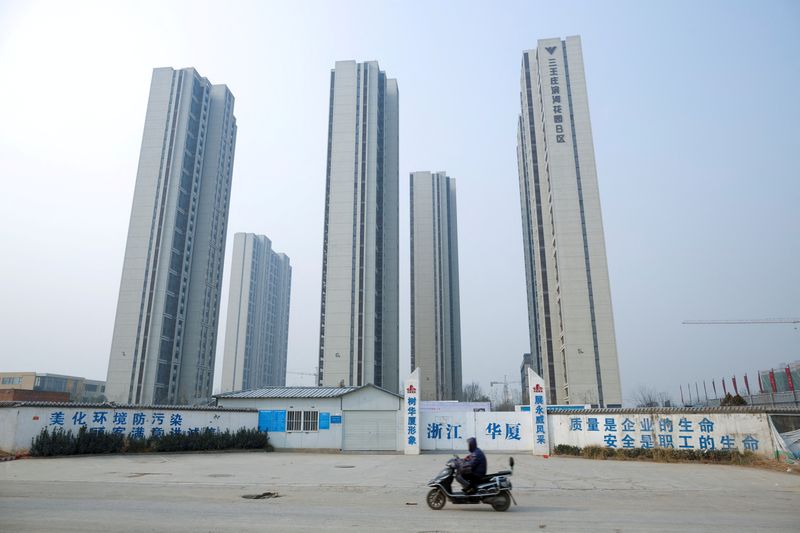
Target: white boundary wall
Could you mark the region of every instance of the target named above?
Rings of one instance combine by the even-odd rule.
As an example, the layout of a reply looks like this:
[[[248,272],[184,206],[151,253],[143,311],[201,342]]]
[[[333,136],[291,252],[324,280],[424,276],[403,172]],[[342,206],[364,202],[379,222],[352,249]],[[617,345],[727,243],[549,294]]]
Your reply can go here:
[[[467,438],[476,436],[478,447],[485,451],[533,451],[533,436],[532,419],[530,413],[516,412],[421,412],[419,428],[420,444],[422,450],[451,450],[461,453],[467,450]]]
[[[692,450],[718,450],[733,449],[741,451],[749,450],[767,456],[774,456],[776,450],[769,424],[769,415],[765,413],[733,413],[711,412],[694,413],[682,412],[645,413],[601,411],[594,413],[590,412],[552,413],[548,415],[552,445],[565,444],[579,447],[594,446],[619,449],[648,448],[656,447]]]
[[[762,412],[722,411],[712,409],[699,411],[677,409],[636,411],[624,409],[548,413],[546,420],[551,448],[561,444],[583,447],[594,445],[610,448],[672,447],[676,449],[713,450],[725,449],[750,450],[764,456],[775,457],[776,447],[769,420],[770,414]],[[45,427],[77,431],[82,425],[90,430],[149,436],[155,433],[177,431],[185,432],[210,428],[219,431],[258,427],[258,410],[209,408],[205,409],[172,407],[112,406],[97,404],[39,404],[30,406],[0,406],[0,450],[18,454],[29,449],[32,439]],[[532,414],[528,412],[421,412],[416,430],[421,451],[450,450],[460,454],[467,449],[466,439],[476,437],[480,448],[486,451],[512,451],[533,452],[535,434]],[[407,438],[407,419],[398,412],[398,447],[401,451]],[[774,412],[776,414],[800,416],[798,411]],[[286,449],[293,449],[298,443],[287,443]]]
[[[214,409],[190,409],[166,406],[162,407],[116,406],[77,404],[73,405],[57,404],[52,406],[20,406],[0,407],[0,449],[12,453],[22,453],[30,448],[32,440],[43,428],[71,430],[76,434],[83,425],[87,430],[147,437],[161,433],[200,431],[207,428],[217,431],[235,431],[241,428],[257,428],[258,413],[253,411]]]

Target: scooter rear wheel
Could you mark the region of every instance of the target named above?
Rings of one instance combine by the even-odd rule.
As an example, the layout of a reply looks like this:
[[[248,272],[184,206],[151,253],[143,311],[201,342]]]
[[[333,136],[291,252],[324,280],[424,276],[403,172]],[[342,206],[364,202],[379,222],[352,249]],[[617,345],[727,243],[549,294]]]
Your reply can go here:
[[[491,501],[491,505],[494,510],[500,512],[506,511],[510,506],[511,502],[511,498],[507,492],[502,492]]]
[[[446,502],[446,497],[444,493],[438,488],[433,488],[427,493],[426,501],[429,507],[434,510],[439,510],[443,508]]]

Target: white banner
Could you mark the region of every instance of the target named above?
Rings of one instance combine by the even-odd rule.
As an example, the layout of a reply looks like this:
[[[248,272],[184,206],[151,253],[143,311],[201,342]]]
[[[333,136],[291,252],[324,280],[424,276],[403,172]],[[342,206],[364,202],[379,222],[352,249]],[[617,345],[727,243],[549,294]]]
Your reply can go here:
[[[550,451],[549,446],[549,432],[547,420],[547,403],[543,378],[536,374],[532,369],[528,368],[528,381],[530,388],[529,394],[530,400],[530,415],[532,419],[534,434],[533,455],[549,455]]]
[[[480,448],[486,451],[531,451],[533,443],[533,431],[530,414],[526,412],[479,412],[464,411],[460,412],[422,412],[419,429],[421,450],[451,450],[460,455],[467,452],[467,438],[475,437]]]
[[[420,441],[419,422],[420,418],[419,403],[419,368],[417,368],[409,377],[405,382],[404,389],[405,394],[403,403],[404,415],[403,439],[404,443],[404,453],[408,455],[418,455],[420,452]]]

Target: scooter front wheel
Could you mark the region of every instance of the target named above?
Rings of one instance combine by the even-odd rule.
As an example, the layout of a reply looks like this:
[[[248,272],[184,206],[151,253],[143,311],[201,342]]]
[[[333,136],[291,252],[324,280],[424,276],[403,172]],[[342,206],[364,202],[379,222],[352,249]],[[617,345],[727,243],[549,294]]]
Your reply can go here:
[[[427,493],[426,501],[429,507],[434,510],[439,510],[443,508],[446,502],[446,497],[444,493],[438,488],[433,488]]]

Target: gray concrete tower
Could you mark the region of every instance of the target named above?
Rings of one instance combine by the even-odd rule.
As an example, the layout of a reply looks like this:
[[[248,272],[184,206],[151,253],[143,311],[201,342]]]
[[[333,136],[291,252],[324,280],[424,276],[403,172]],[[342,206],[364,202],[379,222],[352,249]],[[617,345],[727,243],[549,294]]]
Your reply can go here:
[[[539,40],[537,48],[523,52],[521,80],[521,111],[517,131],[517,145],[532,366],[544,379],[550,404],[590,404],[609,407],[621,406],[621,389],[599,194],[580,37],[569,37],[564,41],[557,39]]]
[[[265,236],[248,233],[236,233],[234,241],[222,375],[222,393],[271,386],[285,386],[290,302],[291,270],[289,258],[285,254],[273,252],[271,241]]]
[[[398,90],[396,80],[387,78],[376,62],[338,61],[331,73],[323,252],[318,385],[325,386],[374,384],[396,393],[399,387],[398,304],[399,265],[398,204]]]
[[[461,397],[462,385],[459,286],[456,195],[456,183],[443,172],[414,172],[410,176],[411,242],[411,372],[418,366],[421,370],[421,400],[457,400]]]
[[[220,295],[237,122],[233,115],[234,97],[225,85],[213,85],[193,69],[156,68],[153,72],[133,201],[111,348],[106,391],[109,400],[121,403],[194,404],[209,401],[212,389]]]

